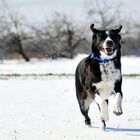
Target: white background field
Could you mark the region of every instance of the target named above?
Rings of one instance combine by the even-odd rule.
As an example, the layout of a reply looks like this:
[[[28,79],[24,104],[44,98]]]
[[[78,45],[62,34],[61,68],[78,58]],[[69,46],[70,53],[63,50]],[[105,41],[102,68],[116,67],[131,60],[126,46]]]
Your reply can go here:
[[[107,123],[107,128],[106,132],[103,132],[99,129],[100,125],[99,116],[99,112],[97,106],[93,103],[90,109],[90,116],[93,124],[93,128],[87,128],[84,124],[84,119],[80,113],[76,98],[73,78],[64,78],[60,79],[36,80],[10,80],[0,81],[0,90],[1,88],[0,97],[0,140],[15,140],[13,139],[21,140],[83,140],[89,140],[93,139],[100,140],[111,140],[109,139],[118,140],[122,139],[131,140],[140,140],[140,98],[139,93],[140,89],[139,82],[140,84],[140,79],[124,79],[123,84],[124,99],[123,100],[123,115],[118,117],[112,113],[113,107],[113,97],[110,98],[109,109],[109,113],[110,119]]]
[[[7,61],[1,61],[0,66],[0,74],[6,73],[10,74],[14,73],[25,74],[32,74],[30,73],[39,74],[44,74],[48,73],[59,74],[63,73],[70,74],[74,74],[75,72],[76,67],[79,62],[83,57],[88,56],[86,55],[79,55],[73,59],[63,59],[53,60],[49,60],[43,59],[45,60],[38,61],[34,59],[30,60],[32,61],[28,63],[23,61],[24,60],[19,61],[13,60],[14,61],[9,60],[11,61],[5,60]],[[130,74],[135,73],[140,74],[140,58],[138,57],[123,57],[122,60],[122,73],[125,74]]]
[[[112,113],[113,107],[113,97],[110,97],[109,110],[109,115],[110,119],[107,123],[107,128],[105,132],[103,132],[99,129],[100,125],[99,116],[99,112],[97,107],[95,103],[92,104],[89,114],[91,118],[93,127],[89,128],[84,125],[84,119],[80,112],[76,97],[75,90],[74,81],[74,77],[51,77],[44,79],[46,80],[40,79],[34,80],[29,78],[25,79],[18,79],[0,80],[0,140],[113,140],[119,140],[123,139],[128,140],[139,140],[140,138],[140,78],[123,78],[123,91],[124,95],[123,102],[123,115],[118,117]],[[0,73],[67,73],[74,73],[75,68],[81,57],[78,57],[73,60],[61,59],[57,61],[50,61],[46,60],[39,62],[33,61],[29,63],[26,63],[14,61],[6,61],[0,64]],[[140,73],[140,59],[132,57],[133,58],[126,58],[126,57],[122,59],[123,71],[124,74],[131,73]]]

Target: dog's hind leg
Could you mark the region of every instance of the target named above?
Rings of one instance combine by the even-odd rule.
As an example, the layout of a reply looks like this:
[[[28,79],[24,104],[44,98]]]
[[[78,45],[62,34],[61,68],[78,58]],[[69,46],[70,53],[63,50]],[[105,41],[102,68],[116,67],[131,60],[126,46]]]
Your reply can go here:
[[[82,95],[86,95],[82,97],[78,97],[78,100],[80,108],[82,114],[85,118],[85,124],[87,125],[91,125],[91,121],[88,115],[89,109],[89,107],[93,100],[92,98],[87,96],[86,93],[82,93]]]

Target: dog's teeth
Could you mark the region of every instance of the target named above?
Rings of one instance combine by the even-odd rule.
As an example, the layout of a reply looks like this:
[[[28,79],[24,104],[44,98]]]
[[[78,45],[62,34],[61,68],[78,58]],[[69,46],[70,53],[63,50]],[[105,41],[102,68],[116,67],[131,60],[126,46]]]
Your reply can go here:
[[[114,52],[112,51],[110,52],[108,53],[111,54]]]

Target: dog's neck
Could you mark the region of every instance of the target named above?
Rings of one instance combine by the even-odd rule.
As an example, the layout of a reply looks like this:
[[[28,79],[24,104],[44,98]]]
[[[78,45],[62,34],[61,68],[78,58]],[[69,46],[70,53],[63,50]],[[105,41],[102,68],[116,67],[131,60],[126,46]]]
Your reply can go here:
[[[90,54],[90,58],[94,59],[100,62],[101,63],[109,63],[109,62],[114,60],[116,58],[113,58],[103,59],[97,56],[92,52]]]

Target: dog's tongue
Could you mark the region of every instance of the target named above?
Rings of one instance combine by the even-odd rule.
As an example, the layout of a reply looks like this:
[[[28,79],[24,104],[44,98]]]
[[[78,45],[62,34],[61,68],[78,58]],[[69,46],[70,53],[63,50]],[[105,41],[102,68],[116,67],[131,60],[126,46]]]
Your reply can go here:
[[[105,48],[105,49],[109,54],[113,53],[113,49],[109,47],[110,48]]]
[[[108,52],[112,52],[114,50],[111,48],[106,48],[107,53]]]

